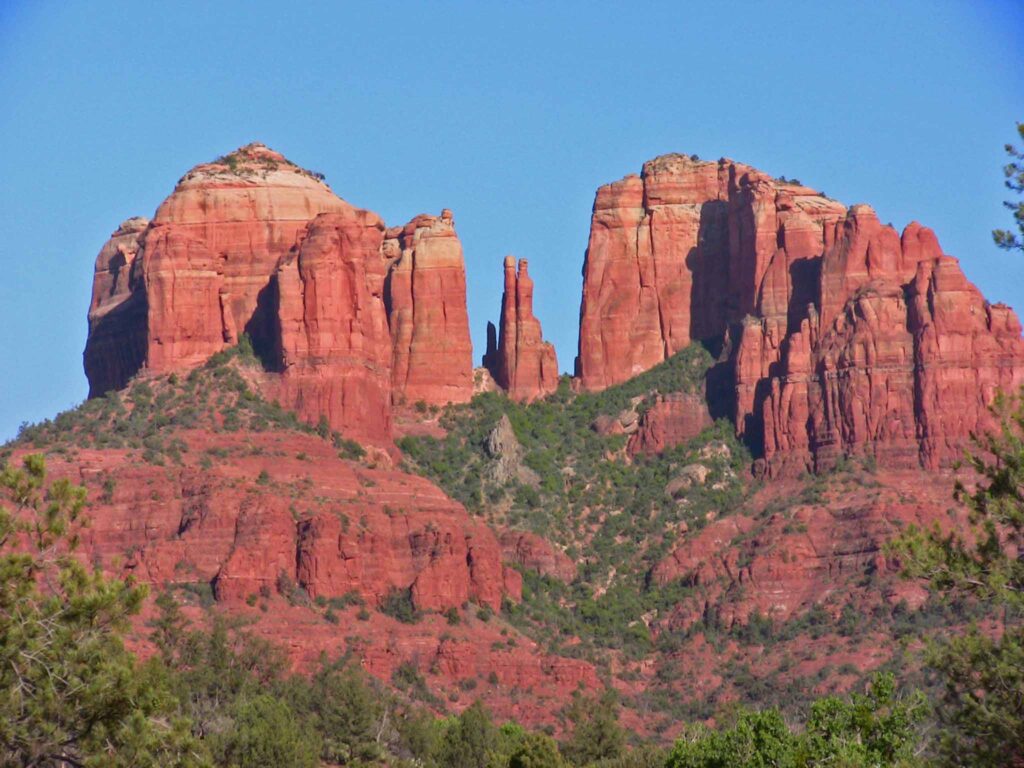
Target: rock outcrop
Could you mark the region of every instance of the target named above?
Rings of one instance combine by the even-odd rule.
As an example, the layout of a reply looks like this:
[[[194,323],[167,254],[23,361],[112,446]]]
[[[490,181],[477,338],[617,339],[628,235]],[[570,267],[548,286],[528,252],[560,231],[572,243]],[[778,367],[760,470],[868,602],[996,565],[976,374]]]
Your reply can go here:
[[[247,335],[268,372],[260,388],[314,424],[324,417],[330,426],[355,438],[383,446],[390,446],[390,402],[423,402],[439,405],[470,400],[474,386],[463,258],[450,210],[438,217],[421,215],[405,226],[388,230],[377,216],[337,198],[319,175],[302,169],[261,144],[250,144],[213,162],[200,164],[186,174],[150,220],[130,218],[116,231],[97,258],[84,362],[92,397],[123,387],[134,374],[190,370]]]
[[[385,263],[378,257],[385,227],[376,214],[351,208],[343,212],[318,215],[310,224],[297,254],[283,259],[276,272],[278,323],[280,334],[279,400],[310,423],[324,416],[330,426],[373,443],[388,443],[391,435],[391,345],[383,298]]]
[[[236,343],[241,333],[248,333],[259,352],[271,350],[275,335],[271,280],[280,259],[289,253],[298,243],[309,222],[320,212],[343,212],[351,208],[317,178],[261,144],[251,144],[216,161],[196,166],[180,180],[173,193],[160,205],[144,237],[141,260],[148,311],[145,367],[150,373],[189,368],[202,363],[211,355]]]
[[[572,582],[577,573],[576,563],[558,547],[537,534],[516,530],[505,530],[498,535],[502,554],[505,561],[536,572],[543,576],[548,576],[566,583]]]
[[[467,310],[465,268],[461,244],[455,232],[452,212],[446,209],[438,217],[422,214],[404,226],[388,230],[384,245],[384,255],[391,263],[385,290],[385,298],[393,346],[392,363],[393,394],[396,400],[412,403],[421,401],[434,405],[467,402],[473,395],[472,349]]]
[[[84,353],[84,367],[90,386],[89,397],[96,397],[123,387],[142,365],[146,350],[146,305],[144,292],[141,288],[141,274],[136,262],[141,245],[140,240],[149,223],[144,217],[134,217],[123,222],[100,251],[96,261],[92,296],[88,317],[88,344]]]
[[[504,288],[499,328],[496,336],[492,324],[488,324],[488,347],[482,363],[491,373],[496,382],[511,398],[521,401],[530,401],[554,392],[558,385],[558,366],[554,346],[543,340],[540,321],[533,315],[533,282],[528,273],[528,263],[526,259],[515,260],[511,255],[504,259]]]
[[[960,458],[971,434],[994,426],[988,410],[998,390],[1011,392],[1024,383],[1024,343],[1016,315],[1006,306],[988,304],[977,289],[966,280],[955,258],[943,255],[932,232],[914,223],[900,237],[891,226],[883,226],[869,206],[857,205],[835,227],[831,245],[822,256],[818,287],[798,328],[782,338],[777,352],[768,350],[766,321],[745,325],[737,351],[737,380],[751,380],[748,364],[759,356],[769,375],[748,405],[739,400],[737,418],[762,423],[764,467],[771,475],[829,468],[842,456],[870,456],[886,466],[936,468]]]
[[[645,163],[642,173],[598,189],[585,265],[577,376],[583,389],[600,390],[649,369],[695,340],[725,340],[727,375],[715,379],[733,391],[707,393],[719,402],[730,401],[735,424],[770,475],[826,468],[843,455],[869,455],[890,467],[937,466],[956,458],[972,432],[989,426],[987,409],[998,389],[1009,390],[1024,382],[1024,344],[1016,315],[1008,307],[988,304],[951,257],[944,255],[933,232],[913,222],[900,236],[891,226],[883,226],[868,206],[845,207],[812,189],[725,159],[712,163],[670,154]]]
[[[713,423],[704,398],[698,395],[685,393],[673,393],[658,397],[639,419],[636,431],[631,434],[627,444],[627,450],[632,456],[640,453],[655,454],[692,439]]]

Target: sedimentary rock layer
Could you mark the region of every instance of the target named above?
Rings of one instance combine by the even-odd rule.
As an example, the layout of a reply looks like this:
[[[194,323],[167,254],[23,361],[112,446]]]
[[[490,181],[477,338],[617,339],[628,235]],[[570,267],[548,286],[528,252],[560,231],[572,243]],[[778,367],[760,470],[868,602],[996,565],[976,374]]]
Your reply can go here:
[[[261,144],[251,144],[215,161],[196,166],[184,176],[150,221],[132,218],[121,225],[98,255],[84,361],[92,397],[124,386],[133,375],[193,369],[247,334],[269,374],[261,384],[266,394],[280,399],[311,423],[325,417],[331,427],[376,444],[390,443],[390,399],[441,404],[467,401],[473,393],[472,353],[466,307],[465,269],[450,210],[438,217],[421,215],[404,227],[387,230],[376,215],[355,207],[337,197],[317,174],[304,170]]]
[[[310,224],[296,256],[282,259],[276,274],[278,325],[280,332],[280,401],[310,422],[324,417],[330,426],[375,443],[390,441],[391,345],[383,299],[385,263],[378,257],[385,227],[380,219],[371,212],[350,208],[343,212],[318,215]]]

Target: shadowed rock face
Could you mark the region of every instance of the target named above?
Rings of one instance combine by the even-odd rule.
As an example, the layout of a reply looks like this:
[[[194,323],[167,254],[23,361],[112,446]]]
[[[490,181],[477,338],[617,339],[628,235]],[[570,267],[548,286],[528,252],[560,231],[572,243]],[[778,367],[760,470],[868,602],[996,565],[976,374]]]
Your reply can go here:
[[[530,401],[554,392],[558,385],[558,368],[554,346],[543,340],[540,321],[533,315],[533,282],[528,273],[528,261],[520,258],[517,265],[512,255],[504,259],[504,288],[499,330],[495,344],[493,325],[488,326],[488,350],[483,362],[498,384],[515,400]]]
[[[778,180],[734,161],[702,162],[680,155],[666,155],[646,163],[642,173],[598,189],[585,265],[577,373],[583,389],[597,390],[623,381],[659,363],[694,340],[725,338],[730,353],[725,380],[733,392],[708,392],[710,397],[731,399],[736,428],[763,458],[763,469],[773,475],[827,467],[842,455],[868,454],[895,468],[921,465],[932,468],[957,458],[971,432],[988,426],[987,408],[998,389],[1011,389],[1024,381],[1024,345],[1017,316],[1006,306],[988,304],[963,275],[956,260],[943,254],[934,233],[914,222],[900,235],[890,226],[882,226],[870,206],[846,207],[798,183]]]
[[[89,342],[83,356],[85,371],[90,384],[90,397],[101,396],[108,391],[122,388],[139,369],[145,360],[147,307],[136,258],[141,246],[140,240],[149,222],[143,217],[134,217],[122,223],[101,250],[96,261],[92,297],[88,314]]]
[[[420,215],[404,226],[388,230],[383,253],[391,263],[385,290],[385,299],[393,344],[392,377],[395,400],[440,405],[467,402],[473,395],[472,351],[467,310],[465,269],[461,244],[455,232],[452,211],[445,209],[440,216]]]

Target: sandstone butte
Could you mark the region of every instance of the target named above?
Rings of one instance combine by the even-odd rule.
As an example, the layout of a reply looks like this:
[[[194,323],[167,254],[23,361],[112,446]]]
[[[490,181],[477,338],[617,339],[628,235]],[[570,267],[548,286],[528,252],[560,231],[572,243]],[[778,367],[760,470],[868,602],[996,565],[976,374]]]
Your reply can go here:
[[[543,340],[540,321],[533,315],[533,282],[528,273],[528,263],[526,259],[515,260],[511,255],[504,259],[504,287],[498,333],[496,338],[493,325],[488,323],[488,347],[483,359],[484,367],[490,372],[498,386],[505,390],[511,398],[521,401],[531,401],[555,392],[558,385],[558,366],[554,346]]]
[[[724,376],[717,377],[708,398],[721,404],[758,457],[758,467],[772,476],[828,468],[842,455],[870,455],[886,466],[936,468],[957,458],[971,433],[991,427],[990,406],[997,391],[1010,391],[1024,382],[1024,345],[1019,318],[1005,305],[988,303],[963,274],[956,259],[943,253],[934,232],[913,222],[900,234],[865,205],[847,207],[797,182],[778,179],[726,158],[712,163],[673,153],[646,162],[641,173],[601,187],[596,194],[586,257],[576,375],[583,390],[599,390],[621,382],[661,362],[695,340],[723,346]]]
[[[268,371],[262,390],[313,423],[325,416],[332,427],[371,444],[389,445],[391,398],[412,398],[434,404],[467,401],[472,393],[472,357],[466,312],[464,266],[450,211],[439,217],[419,216],[404,228],[389,231],[375,214],[356,208],[335,195],[319,176],[301,168],[261,144],[250,144],[220,159],[194,167],[181,180],[150,221],[131,218],[119,227],[97,257],[84,363],[92,397],[123,387],[135,373],[155,374],[192,369],[247,334]]]

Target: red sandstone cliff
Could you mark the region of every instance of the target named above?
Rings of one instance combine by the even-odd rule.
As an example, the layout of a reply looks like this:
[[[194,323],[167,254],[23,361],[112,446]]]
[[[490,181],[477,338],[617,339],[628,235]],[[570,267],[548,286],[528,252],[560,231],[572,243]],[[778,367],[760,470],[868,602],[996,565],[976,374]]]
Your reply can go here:
[[[375,213],[350,208],[343,212],[318,215],[309,225],[297,255],[282,259],[276,275],[281,374],[278,387],[282,403],[308,421],[315,422],[323,415],[333,428],[378,444],[391,440],[390,402],[391,398],[390,339],[383,299],[385,263],[378,257],[385,227]]]
[[[262,389],[313,423],[325,416],[332,428],[378,445],[390,444],[390,399],[442,403],[468,401],[474,388],[462,250],[448,210],[439,217],[421,215],[404,227],[386,231],[381,219],[338,198],[321,179],[260,144],[251,144],[211,163],[200,164],[187,173],[149,221],[134,218],[122,224],[98,255],[84,361],[92,397],[123,387],[134,374],[193,369],[247,333],[269,372]]]
[[[393,343],[392,372],[393,390],[396,401],[419,402],[441,405],[468,401],[473,393],[472,351],[467,310],[465,269],[461,244],[455,232],[452,212],[446,209],[440,216],[419,215],[405,226],[389,229],[384,244],[384,257],[392,261],[386,285],[385,298]]]
[[[296,246],[309,221],[321,212],[341,212],[351,208],[322,182],[263,145],[253,143],[215,162],[198,165],[183,177],[172,193],[159,207],[144,237],[141,261],[148,312],[145,368],[151,373],[186,368],[202,363],[212,354],[236,343],[240,333],[248,332],[257,348],[269,347],[274,334],[270,281],[280,259]]]
[[[522,401],[530,401],[554,392],[558,385],[558,368],[554,346],[543,340],[540,321],[533,315],[533,282],[528,273],[528,261],[520,258],[518,265],[512,255],[504,259],[504,288],[499,329],[496,340],[492,325],[488,330],[488,349],[483,362],[498,385],[506,391],[511,398]]]
[[[1024,381],[1024,350],[1019,321],[1009,308],[989,304],[964,277],[955,259],[944,256],[932,231],[912,222],[901,236],[890,226],[882,226],[869,206],[847,208],[806,187],[727,160],[710,163],[671,154],[646,163],[642,173],[598,189],[585,265],[577,374],[584,389],[596,390],[621,382],[657,364],[694,340],[726,338],[733,412],[738,432],[745,435],[771,474],[830,466],[841,455],[868,454],[891,466],[937,466],[957,458],[971,432],[988,426],[987,408],[998,389],[1010,390]]]
[[[92,296],[88,317],[88,344],[84,353],[84,367],[90,386],[90,397],[101,396],[108,391],[122,388],[140,367],[145,358],[146,342],[146,306],[141,285],[141,273],[135,261],[141,246],[140,240],[149,223],[144,217],[134,217],[122,223],[101,250],[96,260]]]

